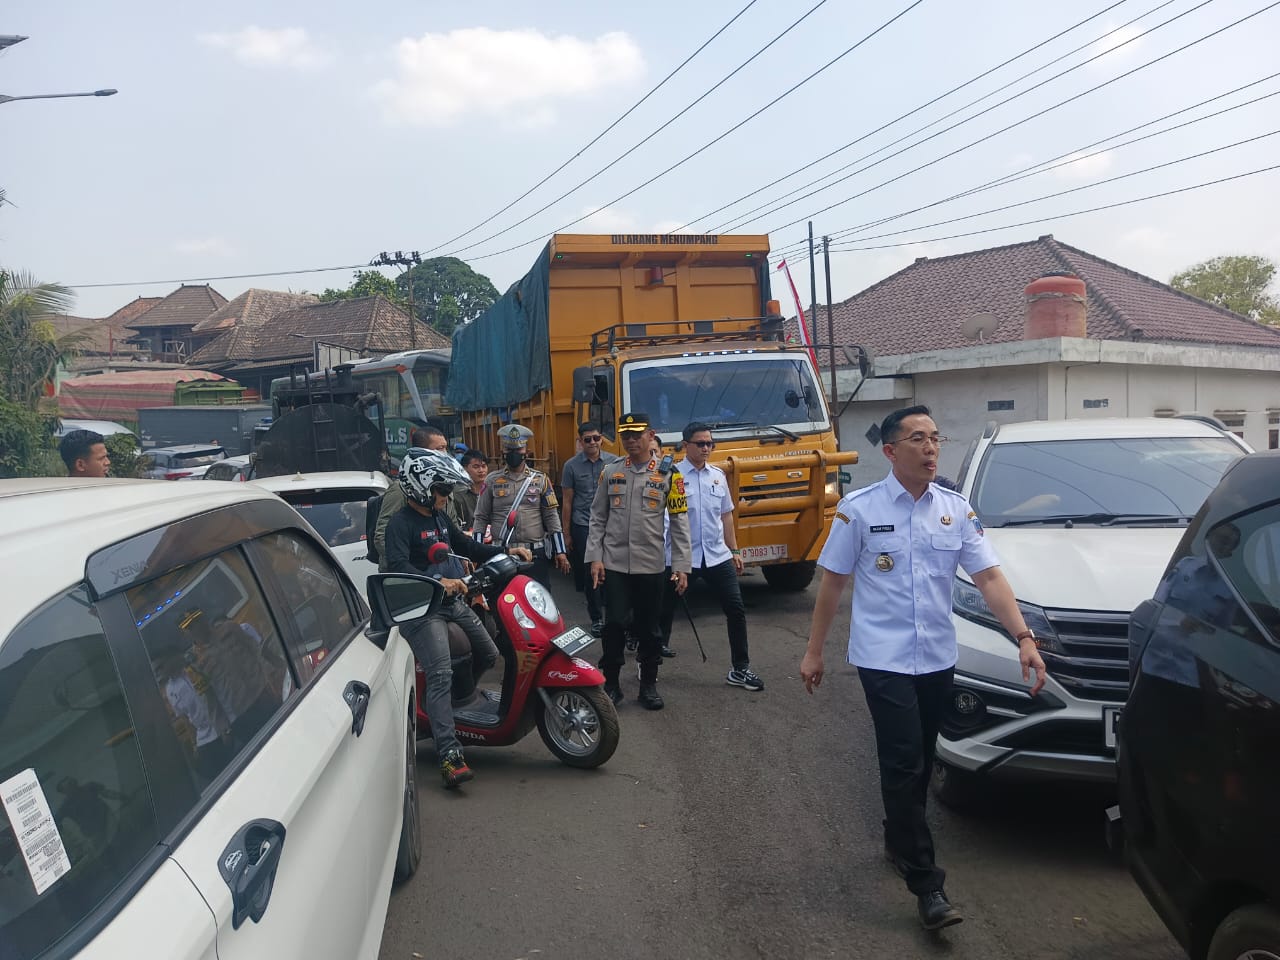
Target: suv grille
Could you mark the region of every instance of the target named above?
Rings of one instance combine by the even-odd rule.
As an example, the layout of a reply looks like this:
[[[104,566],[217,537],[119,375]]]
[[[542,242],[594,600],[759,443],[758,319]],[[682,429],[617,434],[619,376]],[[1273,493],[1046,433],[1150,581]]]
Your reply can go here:
[[[1041,650],[1048,670],[1063,687],[1079,698],[1098,701],[1121,702],[1127,698],[1129,681],[1127,629],[1130,615],[1123,612],[1060,610],[1049,609],[1045,611],[1058,636],[1063,653]]]

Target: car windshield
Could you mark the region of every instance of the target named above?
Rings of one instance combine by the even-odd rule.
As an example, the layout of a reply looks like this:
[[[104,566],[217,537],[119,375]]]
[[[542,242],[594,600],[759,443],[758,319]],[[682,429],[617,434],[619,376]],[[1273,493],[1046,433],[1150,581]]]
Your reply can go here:
[[[970,503],[988,527],[1067,521],[1122,524],[1188,520],[1194,515],[1230,464],[1243,455],[1240,447],[1225,437],[1095,439],[993,444],[983,463]]]
[[[821,391],[815,383],[806,360],[793,355],[733,355],[718,357],[692,357],[636,362],[627,367],[629,389],[627,408],[649,414],[652,427],[659,433],[679,432],[691,421],[706,421],[719,431],[762,428],[774,432],[778,426],[796,431],[825,430],[827,423]]]
[[[328,490],[312,490],[278,491],[279,495],[293,506],[319,535],[332,547],[358,542],[365,538],[365,520],[367,499],[384,491],[376,489],[341,488]]]

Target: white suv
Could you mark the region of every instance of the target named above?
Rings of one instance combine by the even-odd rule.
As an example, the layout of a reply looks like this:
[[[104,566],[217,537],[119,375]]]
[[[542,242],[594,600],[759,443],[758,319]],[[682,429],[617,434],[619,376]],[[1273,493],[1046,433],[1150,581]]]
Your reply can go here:
[[[1227,467],[1250,449],[1209,417],[1042,421],[990,426],[968,451],[959,484],[985,528],[1029,626],[1035,631],[1049,674],[1045,688],[1032,699],[1021,677],[1016,648],[962,572],[953,583],[953,606],[959,647],[954,690],[938,743],[933,789],[944,803],[964,804],[984,776],[1112,781],[1115,777],[1115,726],[1128,692],[1128,622],[1130,612],[1151,594],[1186,527]]]
[[[377,957],[393,877],[411,875],[419,861],[414,664],[410,650],[393,632],[368,630],[365,601],[315,532],[276,496],[251,484],[155,484],[146,480],[0,480],[0,567],[7,577],[0,612],[0,956],[62,958],[174,957],[367,958]]]

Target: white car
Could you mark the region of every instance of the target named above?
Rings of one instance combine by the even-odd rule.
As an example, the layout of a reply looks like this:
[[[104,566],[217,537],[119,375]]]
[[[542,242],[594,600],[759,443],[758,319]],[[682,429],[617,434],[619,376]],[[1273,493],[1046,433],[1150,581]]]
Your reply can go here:
[[[1250,451],[1246,444],[1207,417],[1086,419],[990,425],[967,454],[960,483],[998,556],[1028,626],[1034,631],[1049,674],[1044,689],[1032,699],[1021,676],[1016,643],[1007,635],[969,579],[960,570],[952,587],[958,647],[952,702],[943,717],[933,787],[942,801],[960,806],[975,798],[975,787],[985,778],[1111,781],[1115,779],[1115,730],[1129,687],[1128,621],[1131,610],[1151,595],[1188,524],[1230,464]]]
[[[370,498],[385,493],[391,482],[385,474],[375,471],[335,471],[256,478],[249,482],[274,492],[297,510],[329,546],[362,592],[366,589],[367,576],[378,572],[376,564],[367,559],[366,522],[366,504]]]
[[[251,454],[230,457],[213,463],[208,466],[201,477],[192,479],[215,480],[219,481],[242,482],[247,481],[249,471],[253,464],[253,458]]]
[[[141,480],[0,480],[0,567],[6,574],[5,604],[0,604],[0,949],[4,957],[115,958],[136,956],[321,960],[377,957],[393,879],[411,875],[419,861],[414,664],[410,649],[392,633],[367,629],[369,609],[322,541],[280,499],[250,484],[158,484]]]

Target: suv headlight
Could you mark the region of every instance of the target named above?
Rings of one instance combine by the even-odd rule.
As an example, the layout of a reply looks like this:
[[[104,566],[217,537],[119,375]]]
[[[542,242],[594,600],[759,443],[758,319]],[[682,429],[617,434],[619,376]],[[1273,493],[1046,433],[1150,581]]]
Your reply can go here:
[[[525,599],[531,608],[546,622],[553,625],[557,623],[559,619],[558,609],[554,600],[549,591],[540,583],[531,579],[526,582],[525,589]]]
[[[961,617],[988,627],[999,632],[1013,643],[1013,639],[1007,635],[1003,626],[987,604],[981,593],[973,584],[956,577],[953,581],[953,612]],[[1042,607],[1021,601],[1016,601],[1028,627],[1034,632],[1041,648],[1059,653],[1063,651],[1055,631]]]

